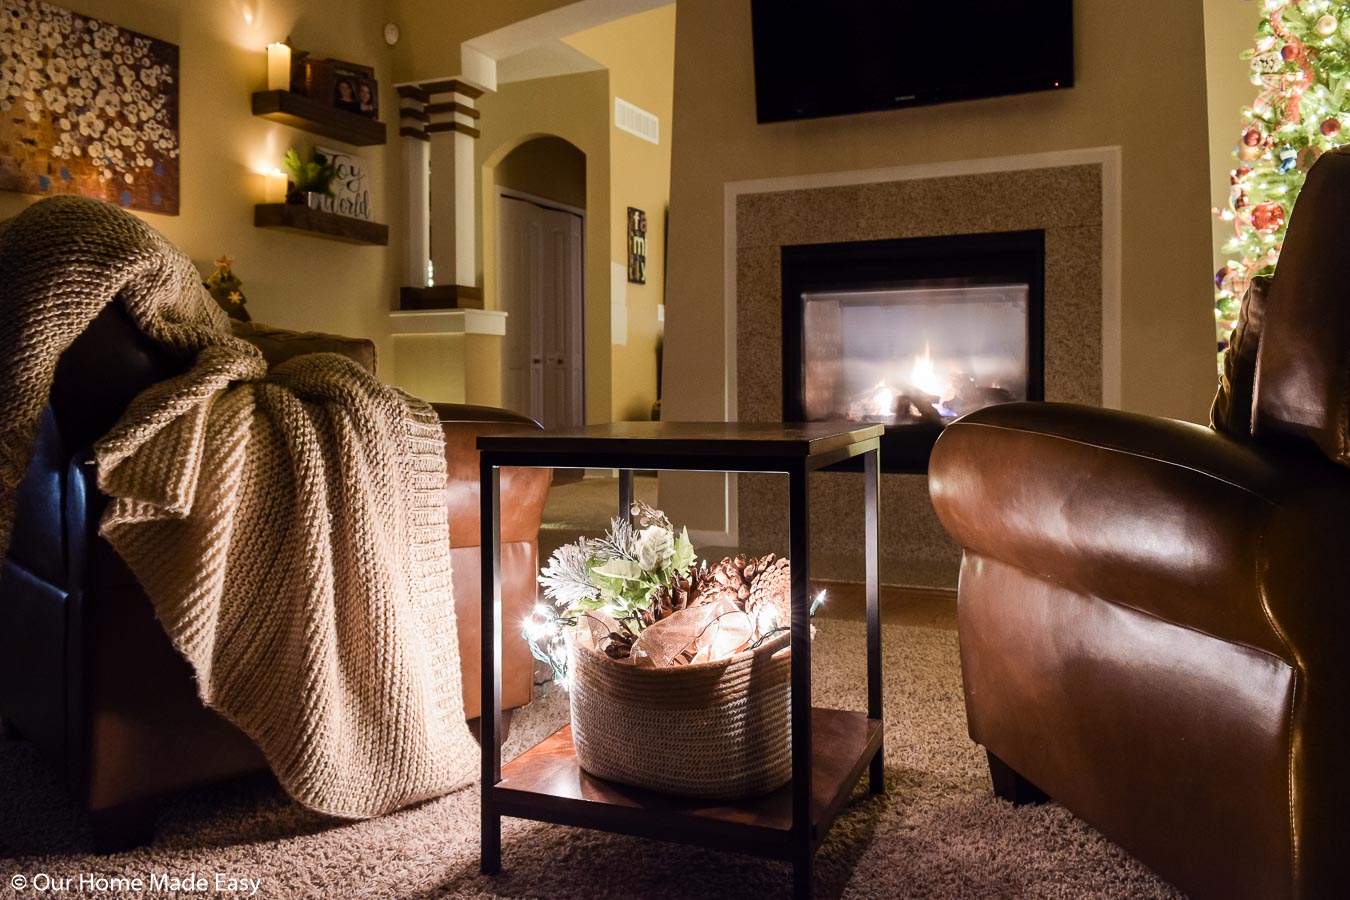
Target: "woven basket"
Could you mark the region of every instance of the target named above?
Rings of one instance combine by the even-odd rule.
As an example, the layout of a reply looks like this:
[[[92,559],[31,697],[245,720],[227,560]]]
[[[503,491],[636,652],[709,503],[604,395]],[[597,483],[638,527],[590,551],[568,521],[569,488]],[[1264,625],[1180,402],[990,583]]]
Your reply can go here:
[[[591,775],[629,785],[702,799],[731,800],[767,793],[785,784],[791,777],[790,680],[789,635],[785,632],[757,647],[719,662],[655,668],[615,661],[599,652],[574,645],[570,698],[573,741],[580,767]]]

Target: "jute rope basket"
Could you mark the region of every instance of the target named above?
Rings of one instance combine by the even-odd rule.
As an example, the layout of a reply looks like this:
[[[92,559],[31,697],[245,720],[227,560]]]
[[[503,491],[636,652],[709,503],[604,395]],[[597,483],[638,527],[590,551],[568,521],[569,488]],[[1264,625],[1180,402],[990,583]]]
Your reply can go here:
[[[625,784],[703,799],[732,800],[767,793],[785,784],[791,777],[790,678],[789,634],[785,632],[759,646],[718,662],[664,667],[639,667],[574,644],[570,693],[573,742],[581,768],[594,776]]]

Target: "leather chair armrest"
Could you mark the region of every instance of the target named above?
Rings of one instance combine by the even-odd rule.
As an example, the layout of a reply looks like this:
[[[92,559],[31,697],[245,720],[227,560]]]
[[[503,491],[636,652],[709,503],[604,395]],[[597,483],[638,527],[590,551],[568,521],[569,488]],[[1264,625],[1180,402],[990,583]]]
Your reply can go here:
[[[444,428],[447,469],[446,498],[450,524],[451,548],[481,546],[480,523],[479,454],[476,443],[478,436],[541,428],[533,419],[504,409],[458,404],[432,403]],[[552,469],[504,468],[500,474],[501,539],[503,543],[515,541],[533,542],[537,540],[544,506],[552,479]]]
[[[1212,636],[1267,650],[1293,664],[1316,644],[1331,645],[1322,634],[1333,623],[1350,622],[1344,595],[1350,534],[1344,511],[1350,507],[1350,474],[1312,455],[1293,455],[1233,440],[1201,426],[1090,407],[1050,403],[1016,403],[987,408],[950,424],[936,444],[930,462],[930,492],[941,523],[965,549],[1015,566],[1076,591],[1120,603]]]

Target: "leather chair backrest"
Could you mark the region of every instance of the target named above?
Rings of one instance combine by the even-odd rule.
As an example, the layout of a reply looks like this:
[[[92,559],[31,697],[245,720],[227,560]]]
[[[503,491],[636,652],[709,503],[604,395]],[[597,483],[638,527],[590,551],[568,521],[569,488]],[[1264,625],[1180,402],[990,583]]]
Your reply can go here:
[[[184,367],[140,332],[118,299],[106,307],[62,355],[56,368],[50,402],[61,435],[72,453],[88,447],[110,430],[134,398],[151,385],[180,373]]]
[[[1333,461],[1350,466],[1350,282],[1345,275],[1346,232],[1350,217],[1350,146],[1325,153],[1310,170],[1290,220],[1274,278],[1269,290],[1258,353],[1252,432],[1258,440],[1315,446]]]
[[[132,399],[147,387],[177,373],[180,368],[138,330],[118,300],[108,305],[62,355],[58,362],[49,401],[40,418],[31,460],[17,490],[13,535],[6,558],[52,585],[65,586],[67,573],[66,527],[76,525],[65,521],[67,473],[74,455],[88,448],[114,425]]]

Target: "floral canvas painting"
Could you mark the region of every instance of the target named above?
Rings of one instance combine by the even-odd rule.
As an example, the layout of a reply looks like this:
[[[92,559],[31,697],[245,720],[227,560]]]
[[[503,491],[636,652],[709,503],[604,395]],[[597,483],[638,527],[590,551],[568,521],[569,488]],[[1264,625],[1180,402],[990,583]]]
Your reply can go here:
[[[0,0],[0,189],[36,194],[82,194],[139,210],[175,215],[179,212],[178,46],[35,0]]]

